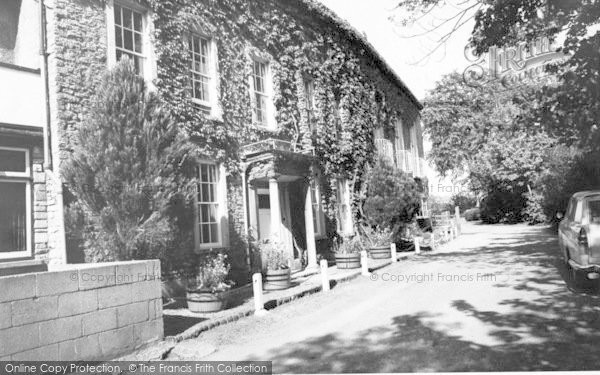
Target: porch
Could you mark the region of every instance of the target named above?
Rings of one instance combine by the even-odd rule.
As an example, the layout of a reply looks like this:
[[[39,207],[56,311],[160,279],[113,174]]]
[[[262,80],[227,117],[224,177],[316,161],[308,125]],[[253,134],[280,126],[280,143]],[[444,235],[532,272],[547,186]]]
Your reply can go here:
[[[246,230],[251,238],[260,241],[276,238],[281,242],[288,257],[292,271],[304,270],[318,270],[316,245],[315,226],[320,224],[314,210],[316,197],[315,196],[315,178],[314,157],[311,151],[299,150],[290,142],[273,139],[270,139],[247,145],[243,149],[243,189]]]

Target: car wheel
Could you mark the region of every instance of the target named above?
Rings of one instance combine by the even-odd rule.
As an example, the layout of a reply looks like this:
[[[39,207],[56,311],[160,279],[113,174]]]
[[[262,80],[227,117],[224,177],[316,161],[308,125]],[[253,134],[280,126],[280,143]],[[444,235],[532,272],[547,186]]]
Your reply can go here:
[[[598,286],[598,280],[591,280],[587,278],[586,272],[583,272],[572,267],[569,268],[572,284],[575,288],[588,290],[591,289],[596,289]]]

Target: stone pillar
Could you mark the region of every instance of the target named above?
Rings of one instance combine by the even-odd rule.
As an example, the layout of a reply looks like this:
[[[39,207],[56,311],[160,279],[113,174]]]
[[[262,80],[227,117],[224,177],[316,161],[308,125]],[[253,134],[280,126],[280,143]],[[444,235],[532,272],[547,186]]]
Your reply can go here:
[[[282,218],[281,214],[280,201],[279,184],[276,178],[273,177],[269,179],[270,210],[271,226],[271,236],[277,236],[281,241],[281,232]]]
[[[310,182],[308,188],[306,192],[305,203],[305,216],[306,241],[308,260],[307,269],[315,270],[318,268],[317,261],[317,257],[315,240],[314,223],[314,216],[311,189]]]

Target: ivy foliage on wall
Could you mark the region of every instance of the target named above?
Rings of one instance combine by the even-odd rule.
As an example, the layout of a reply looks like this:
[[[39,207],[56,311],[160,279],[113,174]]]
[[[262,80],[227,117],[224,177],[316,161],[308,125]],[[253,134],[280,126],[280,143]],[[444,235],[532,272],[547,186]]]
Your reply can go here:
[[[360,191],[361,175],[373,161],[374,150],[373,131],[378,125],[391,130],[400,117],[406,125],[414,123],[419,109],[373,63],[364,47],[350,42],[346,31],[334,22],[323,21],[317,14],[309,15],[321,6],[310,0],[147,0],[153,12],[158,72],[156,86],[163,101],[167,103],[176,119],[196,139],[206,155],[226,164],[230,174],[241,173],[240,145],[270,137],[291,140],[305,149],[313,148],[319,160],[321,172],[332,184],[324,189],[326,206],[331,213],[335,204],[335,177],[348,178],[354,191]],[[223,118],[215,119],[208,117],[191,105],[188,77],[190,58],[187,45],[190,32],[214,38],[218,51],[219,101]],[[273,82],[273,96],[278,127],[276,131],[265,130],[253,122],[250,83],[252,56],[268,60]],[[314,87],[315,102],[314,119],[310,120],[306,110],[305,80],[311,80]]]

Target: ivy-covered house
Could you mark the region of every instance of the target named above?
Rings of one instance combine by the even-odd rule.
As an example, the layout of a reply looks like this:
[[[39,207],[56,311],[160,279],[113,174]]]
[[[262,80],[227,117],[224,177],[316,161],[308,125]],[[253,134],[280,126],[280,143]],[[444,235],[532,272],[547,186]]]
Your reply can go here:
[[[390,159],[396,166],[417,178],[423,177],[423,152],[420,116],[421,104],[363,36],[315,0],[45,0],[44,26],[48,43],[47,51],[49,134],[56,146],[54,163],[59,171],[61,161],[68,158],[75,131],[81,123],[94,93],[94,85],[105,70],[124,57],[132,59],[137,71],[158,95],[182,128],[188,132],[205,157],[198,167],[199,186],[194,226],[194,253],[223,248],[238,262],[233,266],[243,270],[253,259],[247,238],[266,239],[276,234],[284,242],[296,268],[317,266],[317,254],[328,252],[333,237],[353,234],[358,216],[357,197],[365,169],[378,153]]]

